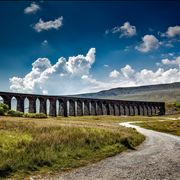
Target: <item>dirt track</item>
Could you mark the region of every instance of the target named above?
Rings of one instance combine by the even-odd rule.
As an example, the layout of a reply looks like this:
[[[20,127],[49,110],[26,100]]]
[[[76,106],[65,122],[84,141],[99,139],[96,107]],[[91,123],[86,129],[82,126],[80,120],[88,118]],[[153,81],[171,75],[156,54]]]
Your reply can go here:
[[[180,137],[145,129],[128,123],[121,123],[120,125],[136,128],[140,132],[146,136],[145,142],[135,151],[129,151],[113,157],[108,158],[99,162],[95,164],[80,168],[74,170],[68,173],[65,173],[61,175],[57,175],[52,177],[48,177],[45,179],[74,180],[115,180],[128,179],[133,180],[138,179],[140,180],[145,179],[154,180],[158,180],[162,179],[163,180],[167,179],[171,180],[176,179],[180,179]]]

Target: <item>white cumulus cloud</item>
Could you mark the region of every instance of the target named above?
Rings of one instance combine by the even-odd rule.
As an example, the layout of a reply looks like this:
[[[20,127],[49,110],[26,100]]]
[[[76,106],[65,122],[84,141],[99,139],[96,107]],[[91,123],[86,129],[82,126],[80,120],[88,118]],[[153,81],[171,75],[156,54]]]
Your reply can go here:
[[[48,58],[39,58],[32,63],[32,67],[31,71],[27,73],[24,77],[15,77],[10,78],[10,90],[16,92],[48,94],[76,94],[88,92],[95,92],[101,90],[113,88],[118,87],[123,87],[145,85],[167,83],[177,82],[180,81],[180,56],[172,60],[167,59],[163,59],[158,63],[162,65],[157,67],[157,69],[142,69],[137,71],[132,67],[128,64],[118,69],[119,70],[115,69],[109,73],[109,77],[105,75],[104,80],[99,80],[93,77],[90,71],[95,61],[96,48],[90,48],[86,55],[82,55],[72,56],[66,59],[63,57],[59,58],[55,64],[52,64]]]
[[[136,70],[132,69],[133,68],[129,65],[127,65],[123,68],[121,68],[121,71],[124,76],[124,77],[129,78],[130,76],[130,79],[133,75],[135,71]]]
[[[158,49],[158,48],[160,44],[159,40],[153,35],[145,35],[142,39],[142,43],[138,46],[137,46],[134,48],[141,52],[146,53],[154,49]]]
[[[38,32],[40,32],[44,30],[56,29],[57,31],[62,25],[63,18],[62,16],[58,18],[53,21],[54,20],[46,21],[46,22],[41,19],[39,19],[39,22],[35,24],[33,28]]]
[[[154,84],[169,83],[176,82],[180,81],[180,57],[179,57],[175,60],[173,60],[171,61],[167,59],[162,60],[162,63],[165,65],[174,64],[178,66],[174,68],[166,68],[168,67],[161,68],[163,67],[156,69],[158,70],[143,69],[139,71],[135,71],[130,65],[127,65],[119,70],[120,71],[114,70],[110,73],[110,74],[115,71],[117,72],[118,76],[112,76],[110,77],[114,80],[110,82],[116,83],[116,87],[121,86],[132,86],[147,85]]]
[[[119,76],[121,74],[116,70],[112,70],[114,71],[110,72],[109,77],[111,77],[115,78]]]
[[[126,22],[121,26],[117,26],[110,30],[106,30],[105,33],[106,35],[110,33],[110,32],[115,33],[120,33],[120,37],[119,35],[120,39],[122,37],[131,37],[135,35],[136,35],[136,27],[132,25],[128,22]]]
[[[58,59],[58,60],[53,66],[48,58],[39,58],[33,63],[32,64],[32,70],[23,77],[22,78],[18,77],[14,77],[10,78],[10,88],[11,90],[16,92],[33,93],[46,93],[50,91],[56,92],[56,90],[58,94],[65,94],[72,93],[72,91],[80,91],[82,87],[77,85],[82,78],[81,77],[89,74],[89,71],[91,67],[95,60],[95,48],[91,48],[86,55],[87,56],[81,55],[69,57],[66,61],[66,59],[62,57]]]
[[[121,84],[121,87],[123,83],[125,86],[136,85],[134,84],[135,80],[134,82],[135,71],[131,66],[127,64],[127,65],[121,68],[119,69],[121,70],[112,70],[114,71],[110,72],[109,77],[110,77],[115,80],[117,80],[119,85]]]
[[[27,14],[35,14],[39,9],[40,11],[40,6],[34,2],[33,2],[29,5],[31,6],[29,6],[24,9],[24,13]]]
[[[167,36],[170,37],[174,37],[178,35],[180,35],[180,26],[176,26],[172,27],[168,27],[168,29],[166,33]]]
[[[167,65],[175,65],[180,66],[180,57],[179,55],[176,59],[172,60],[170,60],[166,58],[167,59],[162,59],[162,64]]]
[[[69,58],[66,64],[67,68],[67,69],[71,74],[76,75],[80,75],[89,74],[89,70],[90,70],[92,64],[94,63],[95,59],[95,48],[91,48],[87,54],[86,56],[82,55],[81,55],[70,57]]]

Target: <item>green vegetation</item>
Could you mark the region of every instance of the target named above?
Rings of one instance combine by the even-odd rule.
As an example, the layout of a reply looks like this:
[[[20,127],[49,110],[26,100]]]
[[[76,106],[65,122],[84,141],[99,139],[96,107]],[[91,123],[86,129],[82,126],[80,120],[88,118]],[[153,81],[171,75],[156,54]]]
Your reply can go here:
[[[167,84],[151,85],[143,87],[144,86],[139,87],[115,88],[108,90],[101,91],[96,93],[93,93],[78,95],[82,97],[99,98],[104,98],[115,99],[128,100],[147,101],[162,101],[170,103],[178,101],[180,101],[180,84],[178,81],[177,83]]]
[[[3,104],[5,103],[0,103],[0,115],[6,116],[4,115],[15,117],[19,117],[34,118],[47,118],[47,115],[43,113],[25,113],[25,114],[21,112],[13,110],[10,110],[8,106],[9,105]]]
[[[175,107],[180,108],[180,102],[176,102],[175,105]]]
[[[31,118],[47,118],[47,115],[43,113],[26,113],[22,116],[24,117]]]
[[[174,102],[176,103],[172,102],[174,103],[166,103],[166,113],[169,114],[175,114],[180,113],[180,102],[178,101]]]
[[[22,117],[23,115],[23,113],[18,111],[11,110],[10,109],[7,113],[8,116],[17,117]]]
[[[70,117],[69,120],[59,120],[55,118],[48,118],[45,120],[41,120],[37,119],[1,116],[0,119],[0,177],[7,177],[24,178],[28,174],[45,173],[47,172],[62,171],[88,164],[88,163],[97,161],[109,156],[111,156],[121,152],[127,149],[134,149],[134,147],[138,145],[144,140],[144,136],[140,134],[134,129],[117,126],[113,123],[95,124],[94,122],[90,124],[90,117],[87,124],[83,121],[77,121]],[[94,121],[92,117],[91,121]]]
[[[175,104],[174,105],[177,111],[180,111],[180,102],[175,102]]]
[[[5,115],[9,109],[8,105],[4,104],[5,103],[0,103],[0,115]]]
[[[47,118],[47,115],[43,113],[25,113],[25,114],[21,112],[12,110],[9,110],[7,113],[8,116],[17,117],[33,118]]]
[[[171,134],[180,136],[180,121],[178,120],[174,121],[176,120],[170,120],[172,121],[168,120],[170,121],[165,121],[153,122],[155,121],[150,122],[136,123],[136,125],[149,129],[150,129],[162,132],[169,133]]]
[[[29,114],[23,114],[23,117],[0,116],[0,179],[5,177],[16,178],[26,178],[28,175],[59,172],[88,164],[119,153],[127,149],[133,149],[144,140],[144,136],[133,129],[119,126],[119,122],[136,121],[143,121],[143,123],[137,123],[141,126],[159,131],[180,135],[180,125],[178,121],[169,121],[157,122],[157,120],[167,120],[167,117],[179,117],[179,114],[168,116],[140,117],[142,116],[92,116],[70,117],[60,117],[54,118],[50,117],[43,120],[35,116],[40,116],[42,115],[27,113]],[[19,112],[13,111],[7,111],[7,115]],[[177,104],[172,106],[179,106]]]
[[[114,97],[112,98],[126,100],[145,101],[158,101],[171,102],[180,101],[180,89],[170,89],[168,90],[161,90],[146,92],[137,93],[133,94],[124,95],[120,95],[116,97]]]

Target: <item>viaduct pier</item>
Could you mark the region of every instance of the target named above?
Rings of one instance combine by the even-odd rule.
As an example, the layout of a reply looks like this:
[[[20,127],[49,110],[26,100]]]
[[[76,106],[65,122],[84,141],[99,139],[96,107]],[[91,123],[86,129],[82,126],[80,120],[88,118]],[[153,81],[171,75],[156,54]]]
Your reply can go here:
[[[4,103],[8,105],[11,110],[12,106],[12,99],[16,99],[16,110],[21,112],[25,112],[25,100],[28,101],[28,113],[44,113],[50,116],[71,116],[102,115],[107,115],[122,116],[120,115],[130,116],[139,115],[143,116],[164,115],[165,113],[165,102],[157,102],[135,101],[116,100],[106,99],[97,99],[85,98],[66,96],[58,96],[31,94],[18,93],[4,92],[0,92],[0,96],[3,100]]]

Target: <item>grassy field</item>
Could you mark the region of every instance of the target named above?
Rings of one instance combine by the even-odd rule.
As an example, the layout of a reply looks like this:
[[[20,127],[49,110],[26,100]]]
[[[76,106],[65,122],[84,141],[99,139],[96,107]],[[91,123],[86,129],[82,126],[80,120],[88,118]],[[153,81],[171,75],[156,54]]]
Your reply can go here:
[[[175,135],[180,136],[180,120],[174,121],[176,120],[173,120],[169,121],[171,120],[167,121],[153,122],[146,122],[140,123],[136,123],[136,125],[140,126],[145,128],[154,130],[167,133]]]
[[[119,153],[127,149],[133,149],[144,140],[144,136],[138,133],[133,129],[118,126],[116,122],[125,121],[125,118],[113,117],[79,117],[59,118],[37,119],[8,117],[0,116],[0,179],[9,177],[18,178],[24,178],[30,175],[37,174],[49,173],[60,172],[101,160],[102,159]]]
[[[141,116],[81,116],[73,117],[75,116],[63,117],[54,117],[56,118],[50,117],[46,119],[32,118],[26,118],[20,117],[22,118],[16,117],[4,116],[0,116],[0,121],[6,120],[9,122],[16,122],[33,123],[38,127],[46,126],[50,127],[51,126],[66,126],[91,127],[99,127],[97,128],[104,127],[115,127],[119,126],[119,122],[127,122],[142,121],[146,121],[159,120],[160,117],[156,116],[149,117]],[[167,118],[166,117],[166,116],[161,117],[161,119]],[[167,116],[170,117],[175,117],[175,115],[171,115],[173,116]]]

